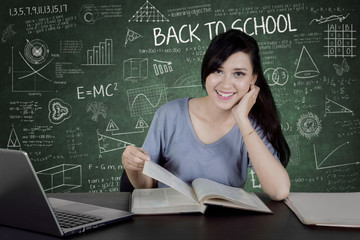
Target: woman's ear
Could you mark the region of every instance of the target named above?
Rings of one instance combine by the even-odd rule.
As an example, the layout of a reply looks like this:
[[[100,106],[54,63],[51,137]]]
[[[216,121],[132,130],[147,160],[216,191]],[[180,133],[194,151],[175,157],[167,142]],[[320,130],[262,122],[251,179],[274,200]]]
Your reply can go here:
[[[255,74],[254,73],[253,78],[251,82],[251,84],[255,84],[258,76],[259,75]]]

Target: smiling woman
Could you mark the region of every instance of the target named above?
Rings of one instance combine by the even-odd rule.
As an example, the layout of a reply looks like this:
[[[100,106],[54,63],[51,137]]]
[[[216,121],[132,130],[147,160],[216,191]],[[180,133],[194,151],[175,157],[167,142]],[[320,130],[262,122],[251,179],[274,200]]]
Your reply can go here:
[[[290,154],[289,148],[282,133],[276,107],[268,85],[262,71],[258,45],[255,39],[238,30],[231,30],[217,36],[212,40],[204,57],[201,72],[202,84],[208,93],[206,97],[179,99],[169,102],[158,109],[154,116],[153,121],[142,148],[128,146],[122,155],[122,162],[132,184],[137,188],[164,187],[164,185],[142,174],[142,170],[145,161],[152,161],[161,165],[185,182],[190,183],[195,179],[200,177],[210,179],[233,187],[243,187],[247,177],[247,171],[249,167],[255,170],[264,191],[272,198],[276,200],[281,200],[287,197],[290,187],[290,181],[285,168],[288,162]]]

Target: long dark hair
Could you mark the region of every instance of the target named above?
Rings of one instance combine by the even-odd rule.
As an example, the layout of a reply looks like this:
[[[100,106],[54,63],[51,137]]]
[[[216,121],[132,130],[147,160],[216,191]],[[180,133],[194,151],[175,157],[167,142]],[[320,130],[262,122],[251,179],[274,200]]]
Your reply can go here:
[[[257,79],[255,83],[260,89],[259,95],[256,102],[249,113],[251,117],[255,118],[257,122],[261,125],[267,138],[272,145],[278,152],[278,156],[283,166],[286,167],[290,158],[290,149],[282,132],[280,122],[279,113],[276,107],[275,102],[268,84],[263,73],[259,51],[259,48],[256,40],[250,36],[238,30],[230,30],[216,36],[211,42],[203,58],[201,73],[201,79],[203,88],[205,88],[206,77],[215,71],[233,54],[239,52],[243,52],[249,54],[253,69],[253,74],[257,74]]]

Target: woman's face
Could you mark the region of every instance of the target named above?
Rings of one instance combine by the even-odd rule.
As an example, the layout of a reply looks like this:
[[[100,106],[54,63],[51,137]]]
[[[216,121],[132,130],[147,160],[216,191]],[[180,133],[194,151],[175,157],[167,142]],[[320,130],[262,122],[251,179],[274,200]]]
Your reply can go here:
[[[256,82],[257,75],[253,75],[253,68],[251,63],[250,56],[246,53],[242,52],[238,52],[233,54],[214,72],[207,76],[206,81],[206,89],[209,97],[213,103],[218,107],[224,110],[229,110],[238,103],[245,94],[249,91],[250,85]]]

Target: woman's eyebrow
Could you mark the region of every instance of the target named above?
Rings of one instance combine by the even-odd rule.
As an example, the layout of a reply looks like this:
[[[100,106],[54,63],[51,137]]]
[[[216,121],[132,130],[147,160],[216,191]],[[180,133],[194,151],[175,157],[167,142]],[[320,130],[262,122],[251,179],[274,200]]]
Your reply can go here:
[[[248,69],[244,67],[243,68],[235,67],[237,68],[233,68],[233,70],[238,71],[248,71]]]

